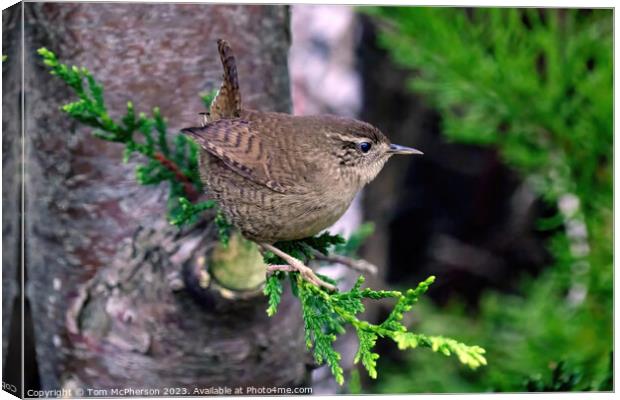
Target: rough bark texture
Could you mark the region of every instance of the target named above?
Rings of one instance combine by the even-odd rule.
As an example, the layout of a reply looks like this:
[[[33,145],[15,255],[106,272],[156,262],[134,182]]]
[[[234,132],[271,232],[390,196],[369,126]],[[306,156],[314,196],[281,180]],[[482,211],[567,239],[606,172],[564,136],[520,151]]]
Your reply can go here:
[[[92,138],[88,129],[73,122],[57,108],[71,97],[64,84],[47,73],[34,51],[43,45],[56,52],[63,62],[88,67],[103,84],[111,114],[119,117],[130,99],[139,111],[147,112],[159,105],[172,131],[199,123],[198,112],[204,110],[197,93],[219,87],[222,72],[214,40],[226,37],[236,52],[244,104],[251,109],[291,111],[286,57],[289,43],[288,8],[280,6],[227,6],[176,4],[26,4],[27,154],[27,292],[33,306],[38,360],[43,388],[150,388],[181,387],[191,391],[194,387],[261,385],[291,386],[303,384],[307,376],[298,304],[285,298],[276,317],[268,319],[263,295],[246,300],[230,301],[198,285],[215,232],[206,222],[181,231],[165,222],[165,188],[142,187],[133,180],[134,165],[121,163],[122,147]]]

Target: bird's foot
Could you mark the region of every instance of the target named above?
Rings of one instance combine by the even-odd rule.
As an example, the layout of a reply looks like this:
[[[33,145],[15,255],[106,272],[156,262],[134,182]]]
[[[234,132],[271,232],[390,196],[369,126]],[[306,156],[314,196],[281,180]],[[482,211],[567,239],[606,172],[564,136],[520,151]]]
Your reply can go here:
[[[322,287],[331,291],[335,291],[338,289],[333,285],[327,282],[326,282],[316,275],[314,271],[299,260],[291,256],[272,245],[268,244],[261,244],[260,246],[264,249],[273,253],[285,261],[289,265],[271,265],[267,267],[268,271],[276,271],[299,272],[302,278],[318,287]]]

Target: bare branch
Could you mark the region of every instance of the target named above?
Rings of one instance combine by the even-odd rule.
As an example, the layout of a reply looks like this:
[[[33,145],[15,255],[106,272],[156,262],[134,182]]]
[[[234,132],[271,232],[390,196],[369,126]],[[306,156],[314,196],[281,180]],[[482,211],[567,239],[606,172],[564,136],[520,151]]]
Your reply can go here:
[[[304,279],[318,287],[323,287],[331,291],[337,291],[337,288],[333,285],[324,281],[317,276],[312,269],[308,267],[299,260],[293,257],[274,246],[266,243],[262,243],[258,245],[264,249],[271,252],[285,261],[295,271],[299,272]]]
[[[355,259],[348,257],[340,255],[324,255],[318,251],[314,250],[314,255],[316,260],[335,263],[343,265],[357,271],[362,272],[367,272],[371,274],[376,275],[379,269],[374,265],[363,259]]]

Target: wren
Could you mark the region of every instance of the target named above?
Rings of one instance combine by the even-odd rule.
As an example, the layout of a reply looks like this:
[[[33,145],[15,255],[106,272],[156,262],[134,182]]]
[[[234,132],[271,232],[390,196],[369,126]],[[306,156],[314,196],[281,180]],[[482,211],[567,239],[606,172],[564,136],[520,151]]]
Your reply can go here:
[[[394,154],[423,154],[419,150],[394,144],[377,128],[367,123],[353,119],[330,115],[310,116],[297,116],[281,113],[246,110],[242,108],[235,61],[231,48],[225,40],[218,40],[218,48],[224,71],[223,83],[210,108],[203,126],[183,129],[182,132],[194,139],[200,147],[200,174],[208,195],[216,200],[227,218],[239,229],[242,235],[284,259],[295,270],[314,283],[329,287],[298,260],[271,246],[275,242],[311,237],[335,223],[347,209],[357,193],[379,173],[387,160]]]

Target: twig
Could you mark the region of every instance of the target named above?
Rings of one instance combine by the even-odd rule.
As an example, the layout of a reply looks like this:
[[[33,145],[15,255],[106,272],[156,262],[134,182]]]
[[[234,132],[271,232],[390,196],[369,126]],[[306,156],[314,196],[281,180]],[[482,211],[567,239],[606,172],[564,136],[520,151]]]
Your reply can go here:
[[[293,271],[300,273],[304,279],[318,287],[323,287],[331,291],[337,291],[337,288],[333,285],[324,281],[317,276],[312,269],[308,267],[302,262],[270,244],[264,243],[260,243],[259,246],[266,250],[271,252],[285,261]],[[276,268],[282,268],[279,264]]]
[[[361,259],[355,259],[340,255],[326,255],[314,249],[313,250],[314,255],[317,260],[341,264],[354,270],[361,272],[367,272],[371,274],[376,275],[379,269],[374,265],[365,260]]]
[[[267,265],[267,272],[271,273],[279,271],[290,272],[297,272],[297,270],[289,265]]]
[[[182,183],[189,200],[195,200],[199,195],[192,182],[181,170],[173,161],[167,158],[164,154],[160,152],[156,152],[152,157],[159,162],[163,166],[175,174],[176,179]]]

